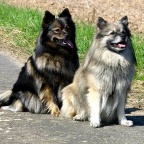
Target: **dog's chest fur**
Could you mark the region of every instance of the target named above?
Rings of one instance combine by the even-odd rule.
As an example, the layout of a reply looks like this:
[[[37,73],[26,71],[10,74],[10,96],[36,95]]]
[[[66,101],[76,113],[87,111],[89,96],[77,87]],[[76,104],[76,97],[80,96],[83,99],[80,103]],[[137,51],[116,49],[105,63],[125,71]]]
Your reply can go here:
[[[134,74],[134,66],[132,66],[131,61],[130,59],[126,59],[125,56],[126,54],[127,56],[127,52],[121,55],[122,54],[115,53],[108,50],[105,51],[105,52],[101,54],[101,57],[95,56],[95,58],[97,57],[99,58],[95,60],[94,65],[92,62],[89,66],[89,69],[91,66],[91,71],[95,76],[95,80],[96,86],[97,84],[99,88],[105,91],[110,91],[110,93],[116,89],[122,90],[127,87],[129,87]]]
[[[45,69],[46,68],[52,71],[56,71],[59,72],[63,70],[61,69],[65,67],[63,67],[64,65],[64,59],[59,56],[51,56],[51,55],[47,53],[43,55],[38,57],[37,59],[36,57],[36,62],[38,69]]]

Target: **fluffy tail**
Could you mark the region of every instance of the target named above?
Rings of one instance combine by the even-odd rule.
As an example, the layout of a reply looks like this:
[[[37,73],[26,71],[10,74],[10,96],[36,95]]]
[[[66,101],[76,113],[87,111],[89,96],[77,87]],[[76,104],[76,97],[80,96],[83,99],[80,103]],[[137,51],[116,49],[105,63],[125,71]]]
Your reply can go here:
[[[4,93],[0,94],[0,107],[4,105],[7,105],[9,102],[10,97],[12,93],[12,91],[10,90],[6,91]]]

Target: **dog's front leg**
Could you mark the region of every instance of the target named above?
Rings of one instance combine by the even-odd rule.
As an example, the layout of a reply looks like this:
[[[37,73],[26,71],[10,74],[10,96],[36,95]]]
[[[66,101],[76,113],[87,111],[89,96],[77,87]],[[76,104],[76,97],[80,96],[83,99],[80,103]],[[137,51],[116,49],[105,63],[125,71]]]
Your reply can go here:
[[[123,95],[119,97],[119,102],[117,111],[119,124],[125,126],[132,126],[133,125],[133,121],[129,120],[128,121],[125,115],[125,108],[126,94]]]
[[[91,89],[90,87],[89,92],[87,96],[89,106],[90,114],[90,126],[95,127],[100,127],[101,123],[100,125],[101,120],[100,117],[101,108],[100,110],[101,104],[101,96],[99,92],[99,91],[96,90],[92,88]]]

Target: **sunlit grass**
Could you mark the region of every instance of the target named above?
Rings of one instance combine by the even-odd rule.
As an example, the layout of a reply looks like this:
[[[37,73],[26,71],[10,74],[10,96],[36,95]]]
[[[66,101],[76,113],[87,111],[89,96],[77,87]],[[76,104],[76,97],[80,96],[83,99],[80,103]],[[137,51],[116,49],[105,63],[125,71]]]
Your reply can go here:
[[[14,43],[18,46],[21,47],[25,48],[28,53],[30,53],[33,51],[35,40],[36,42],[36,37],[37,37],[39,32],[41,28],[42,14],[40,13],[36,10],[31,10],[28,8],[22,8],[24,9],[16,8],[16,7],[1,3],[0,4],[0,27],[4,28],[7,33],[12,35]]]

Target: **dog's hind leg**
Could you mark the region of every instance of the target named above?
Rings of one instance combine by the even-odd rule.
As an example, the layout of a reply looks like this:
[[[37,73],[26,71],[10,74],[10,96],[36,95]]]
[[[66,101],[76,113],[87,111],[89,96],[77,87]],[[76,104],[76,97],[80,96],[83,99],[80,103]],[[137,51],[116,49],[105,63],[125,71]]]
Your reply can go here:
[[[72,119],[76,114],[76,110],[74,108],[73,101],[74,103],[73,95],[71,91],[71,89],[70,85],[68,86],[67,87],[63,89],[62,94],[62,104],[63,102],[61,110],[62,117],[63,115],[64,117]]]
[[[85,108],[81,108],[78,110],[78,114],[73,117],[73,120],[78,121],[83,121],[88,120],[87,110],[86,112]]]
[[[0,107],[4,110],[7,110],[15,112],[19,112],[23,111],[23,105],[20,100],[16,100],[16,101],[11,104],[12,105]]]
[[[64,100],[63,98],[63,104],[61,110],[62,117],[63,115],[64,117],[72,119],[76,114],[76,112],[73,106],[71,101],[69,99],[65,98]]]
[[[76,86],[72,84],[68,86],[63,89],[62,93],[63,93],[62,97],[63,103],[62,110],[61,108],[62,115],[63,115],[68,118],[72,118],[71,119],[79,121],[86,120],[88,116],[87,113],[85,105],[85,100],[83,100],[83,98],[78,95],[78,92],[76,87],[74,87]]]
[[[13,112],[23,111],[23,106],[20,100],[17,100],[13,102],[11,100],[12,94],[11,96],[12,92],[13,91],[9,90],[1,94],[0,95],[0,105],[2,105],[1,109],[2,108],[4,110],[15,111]],[[6,105],[8,106],[5,106]]]
[[[133,125],[133,121],[129,120],[128,121],[125,115],[125,108],[126,94],[122,95],[119,97],[119,102],[117,111],[119,124],[125,126],[132,126]]]
[[[74,105],[74,109],[76,106],[77,110],[76,108],[76,114],[78,114],[74,116],[73,119],[73,120],[78,121],[83,121],[88,120],[88,109],[89,109],[87,105],[87,101],[86,101],[85,97],[81,96],[77,96],[79,97],[75,98]]]

